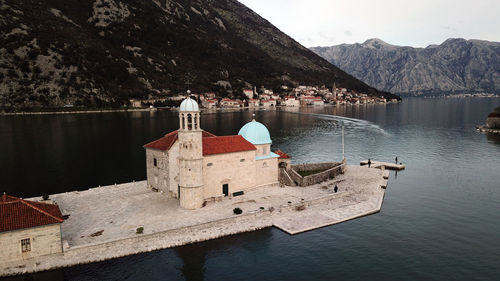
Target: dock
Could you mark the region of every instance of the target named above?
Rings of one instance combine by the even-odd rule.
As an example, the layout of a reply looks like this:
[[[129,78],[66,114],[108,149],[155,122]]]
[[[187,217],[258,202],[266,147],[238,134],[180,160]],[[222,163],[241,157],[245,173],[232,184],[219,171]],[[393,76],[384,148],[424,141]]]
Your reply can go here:
[[[401,163],[399,164],[386,162],[376,161],[371,160],[371,164],[370,167],[373,168],[383,169],[400,171],[405,169],[405,165]],[[368,160],[362,160],[361,162],[360,160],[360,165],[363,166],[368,165]]]

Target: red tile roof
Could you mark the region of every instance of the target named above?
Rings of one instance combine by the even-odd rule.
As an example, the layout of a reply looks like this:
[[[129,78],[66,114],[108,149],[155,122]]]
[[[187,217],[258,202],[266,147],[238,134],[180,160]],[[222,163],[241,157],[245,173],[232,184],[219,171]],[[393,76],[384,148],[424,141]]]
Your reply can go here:
[[[144,145],[143,147],[165,151],[169,150],[177,140],[178,138],[178,132],[177,130],[167,134],[163,137],[159,139]],[[210,137],[214,137],[215,135],[210,133],[206,131],[202,131],[202,136],[203,138]]]
[[[256,147],[252,144],[239,135],[231,136],[216,136],[203,130],[202,135],[203,155],[210,155],[226,153],[245,151],[256,150]],[[178,139],[178,132],[177,130],[170,133],[159,139],[149,143],[143,146],[145,148],[158,149],[156,150],[168,151],[174,144]]]
[[[285,159],[292,158],[287,154],[285,153],[278,149],[278,151],[277,149],[274,153],[278,154],[280,156],[279,159]]]
[[[46,225],[57,223],[61,223],[65,220],[62,217],[61,211],[57,205],[24,200],[22,199],[4,194],[0,198],[0,232],[9,231]]]
[[[226,136],[208,137],[202,139],[203,143],[203,156],[210,155],[221,154],[226,153],[246,151],[256,150],[256,147],[241,136],[239,135],[235,135],[231,136]]]

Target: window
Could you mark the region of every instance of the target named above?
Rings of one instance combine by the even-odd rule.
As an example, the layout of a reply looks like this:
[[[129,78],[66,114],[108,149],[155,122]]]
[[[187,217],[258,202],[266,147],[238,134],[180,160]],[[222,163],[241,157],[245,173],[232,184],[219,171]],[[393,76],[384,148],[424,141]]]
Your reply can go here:
[[[191,114],[188,114],[187,117],[187,122],[188,130],[192,130],[193,128],[193,119]]]
[[[28,239],[22,239],[21,242],[21,246],[23,254],[25,252],[29,252],[31,251],[31,247],[30,238],[26,238]]]
[[[207,163],[207,166],[212,166],[214,164],[212,163]]]
[[[246,160],[244,159],[240,159],[240,162],[244,162]]]
[[[153,162],[154,166],[157,167],[157,166],[158,162],[157,164],[157,159],[155,158],[154,157]]]
[[[262,151],[263,155],[267,155],[267,147],[264,146],[262,149]]]

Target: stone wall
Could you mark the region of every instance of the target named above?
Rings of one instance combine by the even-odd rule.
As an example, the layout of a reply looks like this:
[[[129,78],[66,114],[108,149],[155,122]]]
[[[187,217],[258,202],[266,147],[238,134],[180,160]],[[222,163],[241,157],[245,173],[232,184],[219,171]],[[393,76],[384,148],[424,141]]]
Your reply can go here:
[[[283,168],[279,168],[279,182],[282,184],[289,186],[296,186],[296,184],[287,171],[287,169]]]
[[[279,182],[278,167],[278,158],[270,158],[266,159],[256,160],[255,166],[255,170],[256,186],[259,186],[271,184]]]
[[[185,209],[193,210],[201,208],[203,206],[204,200],[203,194],[204,192],[202,184],[201,186],[195,187],[185,187],[181,186],[180,189],[180,206]]]
[[[147,180],[147,184],[148,188],[153,188],[158,190],[163,191],[168,193],[169,173],[168,174],[169,160],[168,153],[163,151],[152,149],[146,148],[146,164]],[[156,167],[154,164],[156,158]]]
[[[306,171],[321,170],[325,170],[330,169],[340,164],[339,162],[323,162],[321,163],[313,163],[299,164],[291,165],[292,169],[294,169],[296,171]]]
[[[204,184],[203,177],[203,165],[202,142],[202,131],[190,131],[178,130],[179,156],[179,183],[180,187],[199,187]],[[201,201],[203,198],[199,198]]]
[[[180,149],[178,140],[172,146],[168,152],[169,157],[168,158],[168,183],[167,181],[168,186],[169,196],[174,198],[178,198],[179,170],[179,153]]]
[[[12,263],[8,264],[0,264],[0,276],[5,276],[17,274],[23,274],[57,268],[102,261],[110,259],[184,245],[218,238],[230,235],[257,230],[273,226],[271,214],[268,210],[263,210],[252,213],[239,215],[207,223],[150,234],[139,234],[135,237],[102,243],[90,244],[83,246],[69,247],[65,247],[64,255],[59,255],[47,256],[42,259],[34,259],[30,261],[26,261],[25,265],[21,268]]]
[[[51,225],[43,226],[0,233],[0,263],[11,261],[22,260],[34,257],[58,253],[62,253],[61,235],[60,224],[53,224]],[[21,250],[21,240],[30,238],[30,246],[31,250],[23,253]]]
[[[203,163],[204,191],[204,199],[223,196],[222,184],[228,184],[229,193],[246,190],[255,186],[256,186],[256,182],[255,167],[256,163],[255,156],[255,151],[244,151],[239,152],[211,155],[204,156]]]
[[[319,183],[329,179],[335,178],[337,176],[344,173],[345,163],[333,162],[326,162],[324,163],[320,163],[302,164],[292,165],[290,170],[288,170],[288,173],[295,182],[300,186],[307,186]],[[325,170],[319,173],[303,177],[297,172],[302,171],[314,171],[317,170]]]

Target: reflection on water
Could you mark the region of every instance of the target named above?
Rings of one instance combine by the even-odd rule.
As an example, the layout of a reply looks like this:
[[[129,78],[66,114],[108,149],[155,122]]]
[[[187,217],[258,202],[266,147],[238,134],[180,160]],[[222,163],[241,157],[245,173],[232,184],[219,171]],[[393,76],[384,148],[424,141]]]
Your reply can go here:
[[[244,248],[249,245],[256,243],[258,243],[260,247],[266,247],[266,241],[272,240],[272,233],[270,228],[259,231],[229,236],[222,239],[218,239],[184,246],[175,248],[175,253],[183,260],[183,265],[180,269],[186,280],[205,280],[205,273],[208,269],[206,263],[207,256],[219,253],[224,253],[231,248]]]
[[[40,273],[27,275],[17,276],[6,278],[0,278],[0,280],[5,281],[61,281],[65,280],[64,277],[64,272],[61,270],[58,270],[54,271],[42,272]]]

